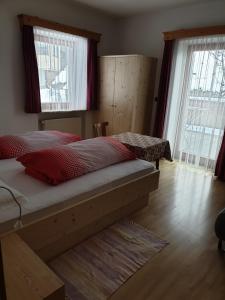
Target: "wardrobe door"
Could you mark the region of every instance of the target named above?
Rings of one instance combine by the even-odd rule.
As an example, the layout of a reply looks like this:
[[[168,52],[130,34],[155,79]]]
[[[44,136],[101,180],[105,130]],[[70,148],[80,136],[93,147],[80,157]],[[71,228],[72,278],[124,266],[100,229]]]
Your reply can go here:
[[[131,131],[133,116],[133,112],[134,104],[136,100],[137,96],[139,65],[137,56],[131,56],[120,56],[116,57],[115,83],[114,103],[113,126],[113,130],[114,134],[120,133],[122,132]]]
[[[139,56],[140,71],[138,81],[139,82],[137,99],[134,108],[134,115],[132,127],[132,131],[143,134],[149,134],[153,100],[154,96],[154,89],[155,79],[157,60],[153,58],[143,57],[145,56]]]
[[[107,121],[109,124],[107,127],[107,135],[109,135],[113,134],[113,120],[114,98],[114,94],[115,88],[114,84],[115,80],[115,67],[116,61],[115,57],[100,57],[99,60],[99,103],[100,109],[95,115],[95,121],[98,122],[103,122]]]

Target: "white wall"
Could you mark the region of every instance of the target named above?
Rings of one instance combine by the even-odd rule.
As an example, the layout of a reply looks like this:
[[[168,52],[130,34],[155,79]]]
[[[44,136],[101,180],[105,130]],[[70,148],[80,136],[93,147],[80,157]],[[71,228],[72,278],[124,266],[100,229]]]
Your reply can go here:
[[[213,0],[208,3],[175,8],[116,20],[95,10],[76,4],[72,4],[72,0],[0,0],[0,104],[0,134],[15,132],[20,132],[37,129],[37,116],[23,113],[24,99],[24,79],[23,62],[21,44],[21,35],[18,24],[17,15],[23,13],[37,16],[70,25],[99,32],[103,34],[101,42],[99,46],[99,54],[131,54],[135,53],[142,54],[159,58],[158,71],[158,76],[160,68],[163,49],[163,39],[162,32],[184,28],[188,28],[221,24],[225,25],[225,1],[219,1]],[[87,124],[91,122],[91,114],[89,113],[87,117]],[[89,125],[89,132],[91,129],[90,124]]]
[[[37,16],[62,23],[102,33],[103,34],[101,43],[99,45],[100,54],[111,54],[115,53],[113,36],[115,36],[114,31],[114,20],[108,16],[106,16],[94,10],[74,4],[66,0],[0,0],[0,105],[0,134],[21,132],[29,130],[36,130],[38,125],[37,119],[37,115],[26,114],[23,112],[24,100],[24,76],[23,61],[21,43],[21,35],[17,15],[22,13]]]
[[[186,6],[164,10],[152,13],[144,14],[120,20],[116,25],[121,29],[119,30],[120,36],[119,35],[120,54],[131,54],[136,53],[159,58],[158,65],[156,88],[156,94],[158,85],[164,43],[162,33],[165,31],[171,31],[179,29],[209,26],[214,25],[225,25],[225,1],[218,1],[214,0],[207,3]],[[154,117],[152,119],[152,124],[153,126]]]

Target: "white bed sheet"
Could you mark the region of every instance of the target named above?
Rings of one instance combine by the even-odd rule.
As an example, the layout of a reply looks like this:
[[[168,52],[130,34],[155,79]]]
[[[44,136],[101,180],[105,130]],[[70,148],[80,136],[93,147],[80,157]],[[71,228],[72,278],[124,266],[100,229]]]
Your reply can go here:
[[[70,204],[71,199],[73,199],[73,203],[78,202],[89,197],[93,196],[97,193],[100,193],[131,180],[148,174],[154,170],[154,165],[146,161],[136,159],[138,160],[124,162],[93,172],[72,180],[68,181],[57,186],[51,186],[33,178],[25,174],[23,166],[13,158],[8,160],[0,160],[0,179],[2,180],[8,185],[16,189],[24,195],[29,200],[23,205],[22,214],[24,215],[38,211],[55,205],[62,204],[62,208]],[[1,208],[0,211],[0,224],[7,221],[14,219],[18,216],[18,207],[12,202],[12,207],[6,212],[1,213]]]

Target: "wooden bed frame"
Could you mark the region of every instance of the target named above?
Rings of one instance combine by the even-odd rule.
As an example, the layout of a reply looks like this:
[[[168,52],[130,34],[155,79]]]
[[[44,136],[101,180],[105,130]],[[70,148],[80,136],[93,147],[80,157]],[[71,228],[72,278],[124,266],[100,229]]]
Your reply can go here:
[[[157,189],[159,180],[159,171],[156,170],[148,174],[120,185],[70,206],[51,214],[28,223],[21,229],[5,233],[0,236],[7,297],[8,300],[44,299],[57,300],[65,299],[64,285],[51,270],[50,271],[45,263],[76,245],[85,239],[115,222],[120,219],[129,215],[135,211],[148,205],[149,197],[149,193]],[[37,276],[37,270],[39,270],[39,276]]]

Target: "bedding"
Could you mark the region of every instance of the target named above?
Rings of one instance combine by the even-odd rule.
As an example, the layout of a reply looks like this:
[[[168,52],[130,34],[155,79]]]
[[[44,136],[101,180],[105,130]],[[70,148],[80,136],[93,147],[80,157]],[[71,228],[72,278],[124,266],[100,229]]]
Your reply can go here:
[[[22,215],[31,220],[36,217],[42,217],[48,214],[53,213],[59,210],[84,200],[99,193],[103,193],[120,185],[154,172],[155,169],[153,164],[139,159],[123,162],[110,166],[63,183],[57,186],[51,186],[43,182],[26,175],[22,165],[14,159],[0,160],[0,180],[3,180],[6,184],[20,192],[26,199],[22,205]],[[16,207],[14,203],[11,203],[10,209],[4,210],[0,210],[0,232],[8,229],[13,226],[18,215],[18,207]]]
[[[1,180],[0,181],[0,209],[2,210],[10,208],[13,205],[18,207],[14,200],[13,201],[12,196],[8,190],[5,189],[9,189],[13,194],[18,202],[22,205],[27,201],[27,200],[23,194],[18,191],[14,188],[11,187]]]
[[[30,152],[55,146],[62,145],[78,141],[80,140],[80,136],[68,133],[57,131],[31,131],[33,132],[28,132],[24,134],[18,135],[10,135],[0,136],[0,159],[8,159],[18,157],[25,154]]]
[[[26,154],[17,159],[25,168],[25,172],[35,178],[50,184],[55,185],[71,179],[106,167],[123,161],[132,160],[136,159],[136,155],[119,142],[112,138],[108,137],[99,137],[97,138],[91,139],[52,148],[42,150]]]

